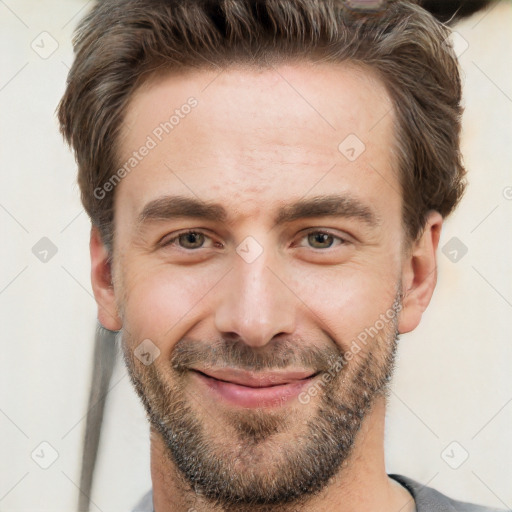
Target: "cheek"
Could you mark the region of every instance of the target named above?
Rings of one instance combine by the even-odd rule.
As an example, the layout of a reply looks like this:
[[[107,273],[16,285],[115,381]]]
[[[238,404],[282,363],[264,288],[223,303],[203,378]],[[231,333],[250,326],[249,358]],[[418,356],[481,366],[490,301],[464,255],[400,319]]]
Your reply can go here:
[[[162,351],[167,351],[172,340],[177,340],[186,333],[208,295],[208,291],[215,286],[217,274],[207,273],[200,275],[196,272],[189,271],[185,268],[175,268],[159,266],[146,269],[130,274],[130,267],[126,266],[126,275],[130,276],[126,282],[126,301],[124,305],[124,324],[135,340],[148,338],[155,341]]]
[[[325,272],[325,269],[309,273],[306,280],[296,281],[297,289],[297,295],[302,298],[306,307],[304,312],[311,321],[318,324],[321,318],[322,326],[343,350],[348,349],[350,345],[365,329],[370,328],[378,322],[382,315],[394,316],[391,308],[395,300],[398,281],[398,273],[380,272],[376,268],[353,266],[346,266],[335,271]]]

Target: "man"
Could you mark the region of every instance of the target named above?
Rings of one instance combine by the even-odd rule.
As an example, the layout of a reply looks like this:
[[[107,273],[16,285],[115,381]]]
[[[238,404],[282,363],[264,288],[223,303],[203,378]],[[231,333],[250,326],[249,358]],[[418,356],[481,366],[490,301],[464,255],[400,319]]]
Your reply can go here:
[[[122,333],[123,358],[150,420],[152,489],[135,509],[139,511],[415,511],[482,511],[490,509],[455,501],[404,476],[386,474],[384,463],[384,421],[388,385],[393,371],[398,335],[416,329],[436,284],[436,251],[444,218],[456,207],[465,187],[459,148],[461,86],[455,56],[445,41],[449,31],[419,6],[407,1],[381,2],[281,0],[251,1],[104,0],[81,23],[75,43],[76,57],[58,113],[63,133],[76,152],[83,203],[92,220],[91,241],[92,283],[102,326]]]

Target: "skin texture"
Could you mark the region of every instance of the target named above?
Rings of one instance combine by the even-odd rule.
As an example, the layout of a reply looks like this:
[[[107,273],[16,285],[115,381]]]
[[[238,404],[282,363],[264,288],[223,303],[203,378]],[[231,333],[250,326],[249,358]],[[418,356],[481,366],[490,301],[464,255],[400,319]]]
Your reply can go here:
[[[238,66],[220,72],[198,71],[155,77],[134,95],[128,108],[119,145],[123,163],[171,113],[193,96],[198,104],[138,164],[115,188],[115,236],[112,266],[95,227],[91,233],[92,279],[100,323],[111,330],[123,330],[123,351],[132,381],[146,408],[151,424],[151,458],[155,512],[188,510],[205,511],[329,511],[412,510],[409,492],[387,477],[384,464],[385,389],[392,372],[397,335],[415,329],[430,300],[436,281],[436,251],[442,223],[441,215],[431,212],[422,235],[412,244],[405,243],[402,222],[402,201],[393,153],[393,110],[385,88],[371,72],[346,64],[317,64],[301,62],[259,69]],[[193,370],[213,369],[247,369],[259,375],[269,370],[319,372],[306,389],[317,384],[317,392],[305,403],[295,397],[282,403],[246,408],[228,403],[209,389]],[[168,194],[222,204],[226,219],[176,216],[137,222],[145,204]],[[275,224],[279,209],[294,202],[331,195],[349,198],[374,217],[372,225],[359,215],[316,215]],[[356,134],[366,148],[356,160],[350,162],[337,148],[349,134]],[[148,338],[160,352],[151,364],[143,364],[136,356],[137,347]],[[326,385],[318,385],[338,357],[350,354]],[[377,332],[361,344],[361,333],[373,326]],[[174,238],[188,228],[203,234]],[[248,262],[239,248],[257,257]]]

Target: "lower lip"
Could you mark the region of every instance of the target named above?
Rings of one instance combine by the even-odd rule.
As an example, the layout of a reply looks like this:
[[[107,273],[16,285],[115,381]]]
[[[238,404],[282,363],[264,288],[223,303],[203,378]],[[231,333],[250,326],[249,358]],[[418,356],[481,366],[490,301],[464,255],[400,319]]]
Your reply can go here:
[[[266,387],[250,387],[219,380],[205,375],[199,372],[194,371],[190,372],[204,385],[208,388],[217,399],[221,399],[229,404],[246,408],[269,408],[281,406],[296,398],[301,392],[301,391],[312,383],[314,376],[285,384]]]

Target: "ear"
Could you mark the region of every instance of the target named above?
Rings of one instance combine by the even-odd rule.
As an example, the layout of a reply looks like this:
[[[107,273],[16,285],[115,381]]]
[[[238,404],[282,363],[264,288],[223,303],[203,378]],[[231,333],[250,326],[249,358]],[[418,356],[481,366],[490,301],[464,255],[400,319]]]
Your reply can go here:
[[[91,230],[90,243],[91,271],[91,279],[93,291],[98,308],[98,319],[101,325],[105,328],[112,331],[119,331],[123,325],[117,308],[112,280],[111,263],[109,253],[102,240],[98,228],[93,226]]]
[[[427,220],[422,234],[419,239],[412,243],[404,259],[402,267],[402,285],[403,299],[399,319],[398,330],[400,334],[406,333],[415,329],[419,323],[423,313],[427,307],[434,291],[437,279],[437,272],[436,251],[438,246],[443,220],[441,215],[435,211],[430,211],[427,216]]]

